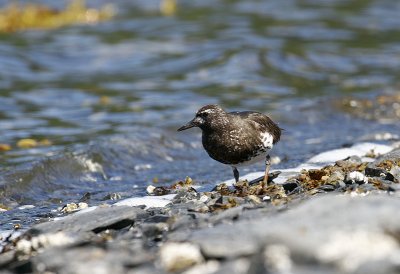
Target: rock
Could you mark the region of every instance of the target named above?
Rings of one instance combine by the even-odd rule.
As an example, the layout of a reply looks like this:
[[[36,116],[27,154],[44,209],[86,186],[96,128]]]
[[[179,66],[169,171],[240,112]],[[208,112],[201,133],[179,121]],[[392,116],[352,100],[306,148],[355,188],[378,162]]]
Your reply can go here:
[[[156,187],[152,185],[149,185],[146,189],[147,194],[152,195],[153,194],[155,189],[156,189]]]
[[[400,182],[399,170],[400,164],[400,149],[397,149],[386,154],[380,157],[366,167],[365,172],[366,175],[372,177],[380,177],[385,180]]]
[[[283,184],[282,185],[282,186],[287,194],[291,193],[293,191],[300,186],[299,185],[297,182],[288,182]]]
[[[392,192],[396,191],[396,186],[398,186],[398,184],[393,184],[393,182],[379,178],[375,177],[370,179],[371,182],[374,186],[375,187],[380,190],[389,191],[387,192]]]
[[[329,192],[334,191],[337,187],[335,185],[329,184],[325,184],[323,185],[319,187],[318,186],[318,190],[322,190],[324,192]]]
[[[209,274],[214,273],[220,268],[220,264],[218,261],[214,260],[209,260],[211,261],[208,261],[203,264],[197,265],[183,272],[182,274]]]
[[[148,241],[159,241],[162,239],[164,231],[168,231],[168,225],[164,223],[156,223],[158,224],[150,223],[144,223],[139,226],[140,230],[140,236],[147,240]]]
[[[228,261],[221,265],[221,267],[213,274],[224,274],[228,273],[231,274],[245,274],[250,273],[251,262],[247,259],[242,258]],[[264,272],[258,272],[261,273],[266,273]]]
[[[161,264],[165,270],[170,272],[177,271],[181,271],[190,267],[194,265],[202,263],[204,259],[202,255],[198,246],[193,244],[187,243],[176,243],[170,242],[163,245],[160,249],[160,260]]]
[[[190,215],[186,215],[188,214],[184,215],[173,216],[170,218],[169,219],[167,223],[169,224],[169,230],[173,231],[178,229],[190,227],[192,225],[194,218]]]
[[[321,169],[310,169],[308,172],[309,177],[313,180],[321,180],[321,178],[325,175],[326,175],[325,171]]]
[[[264,258],[264,263],[267,267],[272,273],[291,273],[294,271],[292,270],[293,264],[289,248],[287,246],[279,244],[272,244],[267,246],[262,254]]]
[[[339,182],[344,181],[345,177],[343,173],[339,171],[334,171],[329,177],[326,182],[328,184],[335,184]]]
[[[68,235],[63,232],[59,232],[55,233],[51,233],[43,234],[29,238],[30,239],[23,238],[17,241],[15,249],[17,256],[26,255],[30,255],[33,251],[37,251],[41,249],[59,246],[69,245],[77,241],[70,235]]]
[[[199,200],[200,199],[200,195],[198,192],[194,191],[189,191],[185,189],[181,189],[183,190],[178,191],[177,195],[174,197],[172,201],[174,204],[179,203],[185,203],[189,201],[195,200]]]
[[[12,251],[2,252],[0,255],[0,269],[5,269],[8,265],[12,263],[16,257],[16,251],[14,250],[10,250]]]
[[[244,206],[239,206],[237,207],[229,208],[229,209],[219,212],[218,213],[213,215],[209,218],[209,222],[212,224],[216,224],[221,222],[223,221],[227,221],[232,222],[233,220],[238,218],[241,214],[243,210]]]
[[[84,202],[79,202],[78,204],[74,203],[69,203],[62,207],[60,211],[64,213],[70,213],[78,211],[83,209],[88,208],[88,204]]]
[[[171,216],[161,214],[158,214],[154,215],[146,219],[146,222],[149,223],[163,223],[167,222],[170,217]]]
[[[67,232],[93,232],[97,233],[107,229],[118,229],[130,225],[139,217],[147,215],[146,211],[138,207],[116,206],[109,207],[100,207],[88,212],[81,212],[61,218],[58,220],[43,223],[33,226],[27,233],[35,234],[44,233],[52,233],[60,231]]]
[[[311,262],[318,262],[328,268],[332,267],[340,272],[340,270],[354,272],[367,262],[378,262],[385,256],[391,256],[395,254],[400,254],[400,249],[395,236],[388,235],[387,231],[400,231],[400,220],[396,217],[400,203],[400,199],[389,196],[368,196],[361,198],[352,198],[348,196],[336,196],[324,195],[308,201],[295,208],[277,215],[260,217],[256,219],[246,220],[239,219],[234,226],[223,224],[215,227],[193,231],[187,236],[187,240],[199,245],[206,258],[233,258],[252,255],[258,252],[264,247],[272,244],[285,246],[292,257],[297,259],[292,268],[297,269],[296,263],[300,268],[307,265]],[[396,264],[396,261],[387,260],[387,264]],[[347,267],[349,256],[351,260],[351,266]],[[380,243],[369,239],[380,239]],[[351,240],[354,236],[358,241]],[[343,249],[335,250],[336,246]]]
[[[368,178],[362,173],[358,171],[353,171],[347,174],[346,173],[345,182],[346,184],[350,184],[355,183],[360,184],[364,184],[368,183]]]
[[[249,196],[245,197],[246,200],[251,202],[252,203],[256,205],[258,205],[262,203],[262,201],[258,196],[254,195],[247,195]]]
[[[81,273],[92,273],[107,274],[105,273],[121,274],[125,273],[124,264],[128,263],[131,255],[127,252],[121,251],[116,251],[110,252],[103,248],[95,246],[85,246],[83,247],[78,247],[65,249],[63,248],[55,248],[49,249],[35,257],[32,258],[34,273],[49,273],[49,272],[62,274]]]
[[[250,234],[249,236],[247,229],[243,227],[236,229],[236,226],[229,226],[221,225],[213,229],[203,229],[195,232],[189,236],[190,241],[200,246],[202,252],[207,259],[218,259],[235,258],[241,256],[245,256],[253,254],[258,250],[258,244]],[[224,229],[228,229],[228,233],[225,233]]]

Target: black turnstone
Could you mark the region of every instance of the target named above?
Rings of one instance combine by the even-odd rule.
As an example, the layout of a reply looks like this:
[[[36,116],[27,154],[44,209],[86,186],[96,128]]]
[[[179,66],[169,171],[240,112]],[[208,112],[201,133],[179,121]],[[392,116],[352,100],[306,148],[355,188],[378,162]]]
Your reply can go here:
[[[281,130],[269,117],[261,113],[252,111],[234,112],[225,112],[219,105],[206,105],[198,110],[195,117],[185,125],[179,128],[178,131],[185,130],[194,127],[199,127],[202,131],[202,143],[204,148],[211,158],[224,164],[231,165],[236,183],[239,181],[239,172],[237,168],[244,165],[247,165],[264,160],[266,165],[263,183],[268,183],[268,174],[270,166],[270,159],[269,152],[272,148],[274,144],[280,140]]]

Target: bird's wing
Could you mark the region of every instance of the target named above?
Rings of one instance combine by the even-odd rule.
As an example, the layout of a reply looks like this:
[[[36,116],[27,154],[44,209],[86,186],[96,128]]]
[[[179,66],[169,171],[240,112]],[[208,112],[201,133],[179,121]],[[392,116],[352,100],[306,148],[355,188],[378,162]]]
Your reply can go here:
[[[267,131],[273,135],[274,143],[278,142],[280,138],[281,132],[281,130],[278,125],[271,120],[268,116],[259,112],[249,111],[244,111],[240,112],[230,112],[230,114],[237,116],[241,118],[252,122],[256,128],[262,131]]]

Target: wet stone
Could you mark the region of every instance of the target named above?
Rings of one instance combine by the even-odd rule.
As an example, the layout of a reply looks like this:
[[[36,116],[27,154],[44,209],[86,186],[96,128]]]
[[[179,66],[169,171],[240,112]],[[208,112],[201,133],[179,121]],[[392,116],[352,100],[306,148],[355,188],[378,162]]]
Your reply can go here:
[[[99,207],[92,211],[80,213],[65,217],[58,220],[39,224],[32,227],[28,232],[39,233],[47,233],[60,231],[71,232],[99,232],[108,229],[117,229],[131,225],[138,218],[148,214],[143,209],[136,207],[114,206],[112,207]]]

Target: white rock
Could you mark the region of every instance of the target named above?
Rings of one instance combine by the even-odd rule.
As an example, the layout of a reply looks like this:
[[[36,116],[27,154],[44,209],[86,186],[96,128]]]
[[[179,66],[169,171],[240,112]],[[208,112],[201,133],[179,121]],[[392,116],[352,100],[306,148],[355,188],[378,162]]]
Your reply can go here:
[[[270,201],[271,199],[271,197],[267,195],[263,197],[263,201]]]
[[[149,194],[153,194],[155,189],[157,188],[152,185],[150,185],[146,188],[146,192]]]
[[[264,252],[264,256],[267,266],[271,269],[273,273],[292,273],[292,262],[289,249],[287,246],[280,244],[273,244],[267,246]]]
[[[62,232],[58,232],[56,233],[42,234],[32,238],[30,240],[24,239],[19,240],[16,245],[16,251],[20,254],[30,254],[32,251],[36,251],[42,248],[45,248],[57,246],[61,246],[74,243],[74,239]]]
[[[165,270],[170,271],[181,271],[190,267],[191,266],[204,262],[204,259],[202,255],[198,246],[190,243],[176,243],[173,242],[169,243],[165,243],[160,249],[160,256],[161,264]]]
[[[119,206],[134,206],[145,205],[147,209],[148,208],[155,207],[163,207],[170,203],[173,198],[174,198],[176,194],[167,194],[169,195],[157,196],[136,197],[135,197],[122,200],[114,204],[114,205]]]
[[[317,253],[319,258],[324,262],[329,263],[333,263],[337,265],[346,272],[352,272],[364,264],[373,261],[377,261],[390,258],[394,255],[398,255],[398,249],[399,247],[397,241],[392,237],[383,233],[368,231],[355,231],[349,232],[338,232],[326,241],[319,249]]]
[[[204,203],[206,203],[210,198],[206,195],[202,195],[199,200],[200,201]]]
[[[358,171],[353,171],[349,173],[348,173],[346,177],[346,181],[351,181],[355,183],[363,184],[364,183],[368,183],[368,177],[367,177],[362,173]]]
[[[182,274],[205,274],[214,273],[220,268],[220,264],[218,261],[214,260],[210,260],[203,264],[198,265],[191,268],[183,272]]]

